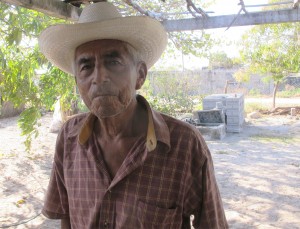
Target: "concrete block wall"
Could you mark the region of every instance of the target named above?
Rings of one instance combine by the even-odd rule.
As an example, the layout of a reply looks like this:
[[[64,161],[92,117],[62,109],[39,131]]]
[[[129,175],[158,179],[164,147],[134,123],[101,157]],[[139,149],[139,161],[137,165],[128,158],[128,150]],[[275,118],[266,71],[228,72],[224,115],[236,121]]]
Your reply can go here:
[[[208,96],[203,99],[203,110],[210,110],[216,108],[217,102],[218,102],[222,103],[225,114],[226,131],[229,132],[240,132],[242,131],[242,127],[244,123],[244,95],[242,94],[215,94]]]

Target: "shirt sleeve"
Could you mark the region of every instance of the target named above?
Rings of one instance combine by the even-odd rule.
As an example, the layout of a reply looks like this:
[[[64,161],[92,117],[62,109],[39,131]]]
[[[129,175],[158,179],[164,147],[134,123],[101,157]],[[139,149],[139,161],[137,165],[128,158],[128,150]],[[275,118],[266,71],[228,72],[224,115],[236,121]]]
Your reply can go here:
[[[209,150],[204,140],[201,135],[196,133],[195,141],[190,148],[192,149],[191,156],[190,176],[188,179],[187,185],[185,205],[185,213],[188,215],[193,215],[193,225],[195,229],[199,228],[214,229],[224,229],[228,228],[228,226],[220,194],[214,172],[213,163],[211,155]]]
[[[64,149],[64,139],[61,131],[57,139],[54,159],[53,166],[47,191],[42,212],[42,214],[51,219],[61,219],[69,217],[68,210],[68,197],[65,184],[64,177],[63,167]]]

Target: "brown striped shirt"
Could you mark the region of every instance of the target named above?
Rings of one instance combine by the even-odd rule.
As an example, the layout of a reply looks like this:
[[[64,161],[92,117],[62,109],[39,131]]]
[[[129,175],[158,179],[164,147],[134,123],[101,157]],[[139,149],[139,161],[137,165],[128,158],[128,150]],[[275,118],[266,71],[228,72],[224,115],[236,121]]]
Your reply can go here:
[[[75,229],[93,228],[130,229],[148,229],[152,228],[163,229],[173,229],[190,228],[190,215],[194,216],[193,223],[194,227],[209,229],[228,228],[221,199],[215,178],[212,160],[208,147],[199,132],[190,125],[152,110],[145,99],[141,96],[137,96],[138,101],[146,106],[148,111],[148,128],[147,137],[142,137],[133,145],[114,178],[111,179],[102,156],[101,149],[98,144],[93,129],[93,125],[96,118],[91,114],[81,114],[69,120],[63,127],[58,137],[57,141],[52,173],[43,210],[43,215],[53,219],[70,218],[71,227]]]

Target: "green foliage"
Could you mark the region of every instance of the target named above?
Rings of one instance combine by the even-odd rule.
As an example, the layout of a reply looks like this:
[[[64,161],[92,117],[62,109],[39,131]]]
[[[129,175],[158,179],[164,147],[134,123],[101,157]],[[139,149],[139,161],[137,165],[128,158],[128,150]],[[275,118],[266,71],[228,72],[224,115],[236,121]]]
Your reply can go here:
[[[249,68],[252,71],[250,72],[267,74],[275,81],[281,81],[285,77],[287,73],[296,72],[300,69],[297,63],[299,62],[299,45],[297,40],[295,40],[294,34],[297,34],[299,30],[299,23],[289,23],[289,27],[285,24],[269,25],[265,25],[254,27],[248,35],[244,36],[244,40],[243,42],[244,48],[241,54],[245,61],[251,64]]]
[[[75,82],[74,77],[66,74],[60,70],[50,65],[50,67],[45,74],[41,74],[39,81],[39,88],[43,93],[40,94],[40,98],[44,106],[48,109],[52,110],[55,102],[59,97],[63,106],[64,104],[63,110],[70,110],[72,102],[77,102],[78,97],[74,89],[76,86]]]
[[[278,94],[278,97],[288,98],[293,97],[300,97],[300,88],[293,88],[295,89],[283,90],[285,91],[280,91],[276,94]]]
[[[251,96],[257,96],[255,97],[260,96],[261,96],[261,91],[260,93],[259,89],[254,88],[250,90],[248,94]]]
[[[299,66],[297,64],[299,60],[299,35],[298,37],[300,25],[299,23],[284,23],[282,24],[266,25],[256,26],[246,35],[244,36],[244,40],[243,44],[246,49],[242,52],[243,56],[246,60],[253,59],[251,63],[259,67],[257,70],[264,73],[271,73],[275,79],[282,80],[282,74],[289,71],[293,72],[299,70]]]
[[[195,98],[193,100],[194,104],[193,111],[196,111],[203,110],[203,98],[204,98],[207,96],[203,94],[201,95],[195,96]]]
[[[233,66],[233,60],[227,56],[228,55],[224,52],[213,52],[215,53],[211,53],[209,57],[209,66],[211,69],[216,68],[232,68]]]
[[[245,113],[250,113],[256,111],[258,111],[269,110],[269,109],[268,105],[262,104],[263,103],[251,102],[247,102],[249,103],[245,103],[245,108],[244,106]]]
[[[26,139],[24,143],[27,150],[28,150],[28,152],[31,147],[31,140],[34,136],[35,139],[38,135],[38,131],[37,130],[38,124],[37,122],[38,120],[41,116],[41,114],[38,108],[36,107],[30,107],[21,113],[21,114],[18,121],[18,125],[21,129],[22,130],[22,134],[20,135],[25,135],[26,137]]]
[[[264,83],[273,80],[275,85],[285,80],[283,79],[291,73],[299,72],[300,68],[299,62],[300,60],[300,44],[299,40],[300,24],[298,23],[287,23],[267,25],[254,26],[251,31],[243,36],[241,56],[243,61],[248,64],[246,71],[250,73],[257,73],[266,75],[263,79]],[[273,105],[275,108],[275,99],[277,87],[275,86],[273,93]]]
[[[197,86],[196,81],[191,76],[183,74],[180,78],[173,75],[166,72],[159,72],[159,74],[153,76],[149,79],[147,79],[142,89],[140,90],[140,94],[146,97],[149,102],[153,108],[163,113],[176,117],[181,114],[186,113],[190,113],[194,110],[199,108],[202,104],[202,97],[197,95],[198,84]]]
[[[234,78],[235,78],[237,82],[249,82],[250,78],[250,72],[248,70],[241,68],[243,69],[241,69],[234,73]]]
[[[41,115],[40,110],[51,110],[54,102],[57,97],[62,97],[65,101],[73,99],[74,80],[65,74],[53,67],[48,62],[40,52],[37,43],[37,38],[42,30],[52,24],[56,24],[63,21],[57,19],[51,18],[40,13],[20,7],[12,6],[0,2],[0,61],[0,90],[1,96],[4,101],[10,101],[17,107],[24,104],[26,108],[20,116],[18,123],[21,129],[22,135],[26,136],[25,144],[28,151],[30,150],[31,139],[37,135],[37,121]],[[45,74],[38,74],[42,71]]]

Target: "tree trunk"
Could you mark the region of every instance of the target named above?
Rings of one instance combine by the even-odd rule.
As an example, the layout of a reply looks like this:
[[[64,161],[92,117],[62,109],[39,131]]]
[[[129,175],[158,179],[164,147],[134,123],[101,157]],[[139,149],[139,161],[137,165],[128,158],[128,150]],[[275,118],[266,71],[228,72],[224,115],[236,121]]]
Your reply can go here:
[[[274,110],[275,107],[276,102],[275,104],[275,102],[277,90],[279,85],[279,81],[276,81],[275,86],[274,84],[273,95],[273,100],[272,107]]]
[[[229,81],[227,79],[224,89],[224,94],[227,94]]]

